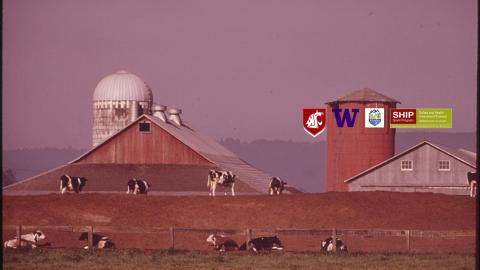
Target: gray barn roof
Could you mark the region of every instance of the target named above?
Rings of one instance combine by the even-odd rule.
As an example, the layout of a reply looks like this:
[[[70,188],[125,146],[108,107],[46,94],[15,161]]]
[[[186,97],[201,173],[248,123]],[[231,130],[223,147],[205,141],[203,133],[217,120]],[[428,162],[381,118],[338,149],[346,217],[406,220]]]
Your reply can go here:
[[[344,181],[346,183],[352,182],[362,176],[371,172],[413,151],[417,149],[426,144],[446,154],[475,169],[476,169],[476,153],[471,152],[464,149],[455,150],[447,147],[436,145],[428,141],[424,141],[408,149],[403,152],[388,159],[360,173]]]
[[[188,126],[184,123],[182,126],[178,126],[164,122],[160,119],[156,117],[145,115],[152,121],[195,151],[211,162],[219,166],[220,167],[233,172],[244,182],[256,190],[262,192],[266,192],[272,176],[254,167],[243,160],[223,146],[211,138],[202,134]]]

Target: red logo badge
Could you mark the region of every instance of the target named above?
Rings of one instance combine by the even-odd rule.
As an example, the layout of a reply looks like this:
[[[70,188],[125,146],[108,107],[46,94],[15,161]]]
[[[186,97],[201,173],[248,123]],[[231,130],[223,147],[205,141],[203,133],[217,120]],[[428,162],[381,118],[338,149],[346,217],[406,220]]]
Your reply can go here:
[[[326,109],[314,108],[311,108],[307,109],[303,109],[303,126],[306,132],[312,136],[312,137],[316,137],[318,135],[323,132],[326,126]]]
[[[416,109],[390,109],[390,124],[416,124]]]

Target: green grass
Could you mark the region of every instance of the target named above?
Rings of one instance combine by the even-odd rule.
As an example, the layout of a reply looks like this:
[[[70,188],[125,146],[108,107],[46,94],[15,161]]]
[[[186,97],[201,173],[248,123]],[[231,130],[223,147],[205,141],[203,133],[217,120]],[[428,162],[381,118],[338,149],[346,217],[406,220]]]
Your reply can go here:
[[[166,251],[120,250],[97,250],[91,253],[87,251],[78,249],[39,249],[35,250],[6,250],[3,254],[3,269],[83,269],[93,270],[110,269],[133,269],[137,270],[150,269],[270,269],[364,269],[462,269],[475,269],[475,256],[471,254],[418,254],[396,253],[352,253],[344,255],[340,254],[326,254],[310,252],[294,253],[293,252],[252,254],[241,252],[222,255],[212,252],[177,251],[173,253]]]

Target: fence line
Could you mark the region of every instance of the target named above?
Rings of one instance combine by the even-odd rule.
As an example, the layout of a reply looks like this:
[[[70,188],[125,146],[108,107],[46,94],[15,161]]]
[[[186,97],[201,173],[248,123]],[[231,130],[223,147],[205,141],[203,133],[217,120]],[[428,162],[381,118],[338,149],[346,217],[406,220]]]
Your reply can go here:
[[[475,230],[410,230],[406,229],[402,230],[397,229],[339,229],[335,228],[329,229],[302,229],[292,228],[284,229],[280,228],[274,229],[254,229],[250,228],[244,229],[228,229],[214,228],[208,229],[172,227],[145,227],[123,226],[104,226],[100,225],[96,226],[87,225],[81,226],[77,225],[73,226],[67,225],[3,225],[3,230],[16,230],[16,239],[20,240],[20,236],[23,231],[44,230],[50,230],[64,232],[88,232],[88,245],[90,250],[92,250],[93,244],[93,233],[120,233],[157,234],[162,233],[169,234],[170,244],[170,249],[175,250],[175,235],[179,233],[196,233],[215,234],[219,233],[233,235],[244,235],[247,242],[252,239],[252,235],[273,234],[302,235],[331,235],[334,239],[338,236],[350,236],[370,238],[391,237],[405,237],[405,246],[407,251],[411,250],[411,237],[422,238],[445,238],[472,237],[476,236]],[[336,242],[337,241],[333,241],[334,245],[334,251]]]

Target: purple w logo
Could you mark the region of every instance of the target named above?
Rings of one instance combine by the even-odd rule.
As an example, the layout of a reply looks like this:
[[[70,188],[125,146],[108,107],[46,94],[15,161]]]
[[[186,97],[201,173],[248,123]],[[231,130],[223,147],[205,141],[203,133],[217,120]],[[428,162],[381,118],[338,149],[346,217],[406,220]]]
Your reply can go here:
[[[355,122],[356,116],[359,111],[359,109],[352,109],[353,115],[353,117],[350,116],[350,112],[349,109],[345,109],[344,113],[343,114],[343,118],[341,115],[342,109],[336,108],[335,108],[331,110],[334,112],[336,121],[338,127],[344,127],[345,121],[349,128],[353,127]]]

